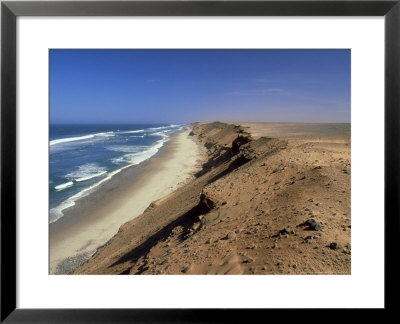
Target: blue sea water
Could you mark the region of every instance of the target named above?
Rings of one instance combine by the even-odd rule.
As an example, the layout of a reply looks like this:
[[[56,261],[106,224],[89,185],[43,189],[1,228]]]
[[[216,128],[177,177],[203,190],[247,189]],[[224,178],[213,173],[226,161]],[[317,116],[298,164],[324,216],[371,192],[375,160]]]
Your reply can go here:
[[[54,222],[63,216],[63,210],[74,205],[75,201],[95,190],[103,183],[127,166],[139,164],[155,155],[168,140],[173,133],[183,129],[185,125],[138,125],[50,125],[50,157],[49,178],[50,206],[49,221]]]

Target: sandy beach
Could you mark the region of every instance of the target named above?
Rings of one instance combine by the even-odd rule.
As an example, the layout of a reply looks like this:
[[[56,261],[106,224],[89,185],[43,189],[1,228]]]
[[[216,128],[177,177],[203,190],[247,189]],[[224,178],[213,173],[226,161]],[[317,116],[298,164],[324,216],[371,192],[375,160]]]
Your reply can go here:
[[[74,274],[351,274],[351,149],[350,124],[320,124],[244,123],[237,125],[215,122],[192,124],[192,134],[206,151],[207,158],[193,178],[146,209],[144,213],[120,227],[117,234],[95,253],[88,261],[75,270]],[[129,213],[129,203],[125,210]],[[179,173],[169,175],[175,177]]]
[[[106,182],[97,190],[91,194],[78,200],[74,206],[65,210],[64,217],[49,225],[50,241],[50,273],[61,274],[69,273],[86,260],[95,252],[97,248],[104,244],[116,234],[121,225],[143,213],[151,203],[171,193],[179,186],[188,181],[199,168],[203,157],[202,148],[195,143],[195,139],[188,135],[189,129],[175,135],[156,156],[138,166],[133,166],[126,168]]]

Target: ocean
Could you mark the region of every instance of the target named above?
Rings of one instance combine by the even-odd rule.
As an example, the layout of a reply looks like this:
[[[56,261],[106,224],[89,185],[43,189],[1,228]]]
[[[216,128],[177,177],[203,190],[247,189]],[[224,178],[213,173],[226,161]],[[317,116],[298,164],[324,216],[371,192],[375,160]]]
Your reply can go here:
[[[76,200],[89,194],[114,175],[126,167],[139,164],[154,156],[169,139],[172,134],[183,129],[186,125],[138,125],[50,125],[50,137],[49,196],[50,204],[49,222],[54,222],[63,217],[63,210],[74,205]]]

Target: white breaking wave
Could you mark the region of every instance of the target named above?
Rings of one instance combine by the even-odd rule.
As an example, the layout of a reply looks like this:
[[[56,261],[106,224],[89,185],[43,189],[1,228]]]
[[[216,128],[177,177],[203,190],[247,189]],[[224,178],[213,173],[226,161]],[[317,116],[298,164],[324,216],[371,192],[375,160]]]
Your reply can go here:
[[[135,146],[137,145],[115,145],[106,147],[107,149],[108,150],[118,152],[131,153],[135,153],[139,151],[143,151],[145,149],[149,147],[150,146],[141,145]]]
[[[143,128],[142,130],[138,130],[126,131],[120,131],[119,134],[124,134],[139,133],[144,132]]]
[[[64,215],[62,211],[67,208],[71,207],[75,205],[75,201],[82,197],[86,196],[103,183],[110,179],[116,174],[120,172],[124,169],[130,166],[130,164],[119,169],[109,173],[105,178],[96,183],[89,187],[84,189],[66,200],[62,203],[56,207],[51,209],[50,212],[50,223],[52,223],[56,221],[62,217]]]
[[[54,187],[55,190],[60,191],[72,186],[73,186],[73,182],[71,181],[63,184],[61,184],[59,185]]]
[[[172,124],[171,125],[165,126],[156,127],[148,128],[148,130],[159,130],[171,128],[171,129],[174,128],[180,127],[180,125],[176,125]]]
[[[107,173],[107,171],[105,171],[89,176],[80,178],[75,180],[76,182],[80,182],[84,181],[97,177],[101,176]]]
[[[108,132],[104,132],[95,134],[95,136],[115,136],[114,131],[110,131]]]
[[[155,155],[164,144],[166,142],[169,140],[168,136],[166,136],[166,137],[159,141],[158,141],[150,147],[147,147],[147,150],[137,151],[130,154],[127,154],[121,157],[113,159],[111,161],[116,164],[129,163],[129,165],[136,165],[150,158]]]
[[[157,132],[149,134],[149,136],[160,136],[164,138],[162,139],[165,139],[169,137],[167,134],[170,132],[168,131],[159,131],[161,132]]]
[[[87,139],[93,138],[96,136],[114,136],[113,132],[111,131],[112,132],[107,132],[92,134],[83,136],[66,138],[58,139],[57,139],[50,141],[50,146],[52,146],[56,144],[64,143],[68,142],[79,141]]]
[[[78,170],[77,170],[66,175],[65,177],[74,181],[79,182],[86,181],[93,178],[101,176],[107,173],[106,168],[100,166],[96,163],[89,163],[79,167]]]

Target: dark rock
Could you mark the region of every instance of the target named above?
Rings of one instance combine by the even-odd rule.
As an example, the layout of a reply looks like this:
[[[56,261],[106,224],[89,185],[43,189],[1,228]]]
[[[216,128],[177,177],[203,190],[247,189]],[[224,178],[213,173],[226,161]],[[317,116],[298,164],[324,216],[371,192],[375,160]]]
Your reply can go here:
[[[311,229],[315,230],[316,231],[322,230],[321,229],[321,223],[319,223],[317,222]]]
[[[153,209],[153,208],[157,206],[152,202],[153,203],[149,203],[151,204],[146,208],[144,212],[146,212]]]
[[[330,247],[330,249],[334,250],[338,250],[339,248],[339,247],[338,243],[334,242],[332,243],[331,243],[329,247]]]
[[[220,204],[222,205],[226,205],[227,203],[228,202],[224,201]]]
[[[311,230],[319,231],[321,228],[321,223],[318,222],[313,219],[310,219],[308,220],[304,223],[303,224],[304,226],[308,226],[308,229]]]
[[[244,259],[243,263],[252,263],[254,260],[251,258],[249,258],[245,260]]]
[[[273,173],[276,173],[281,171],[281,169],[279,168],[275,169],[271,172]]]
[[[186,273],[190,271],[191,267],[191,265],[189,265],[187,266],[183,269],[184,274],[185,273]]]
[[[286,234],[290,234],[290,226],[287,226],[287,227],[279,231],[274,235],[271,237],[276,237],[281,238],[281,236]]]

